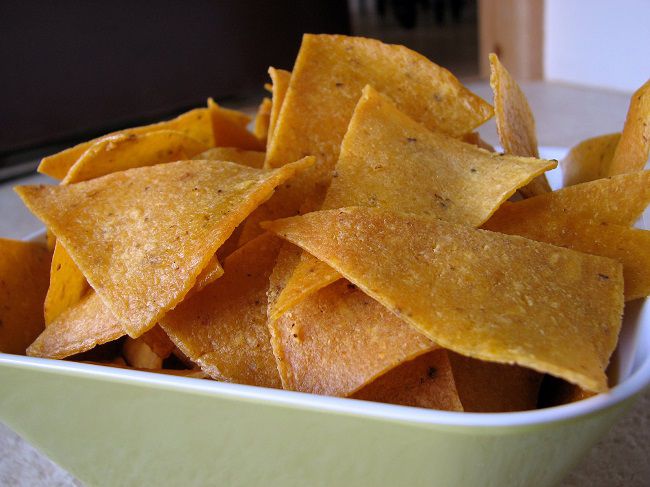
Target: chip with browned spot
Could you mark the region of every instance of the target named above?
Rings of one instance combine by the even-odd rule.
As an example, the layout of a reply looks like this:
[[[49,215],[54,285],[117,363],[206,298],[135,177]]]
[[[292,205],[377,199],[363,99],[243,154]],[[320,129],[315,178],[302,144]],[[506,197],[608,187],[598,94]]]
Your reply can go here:
[[[242,220],[263,201],[271,195],[275,187],[312,163],[307,158],[274,171],[264,171],[222,161],[183,161],[122,171],[85,182],[63,186],[26,186],[17,188],[18,193],[28,206],[56,235],[91,285],[132,336],[136,337],[151,328],[158,319],[182,300],[217,250]]]
[[[496,123],[499,139],[506,153],[520,156],[539,157],[534,117],[523,92],[515,80],[501,63],[496,54],[491,53],[489,59],[491,72],[490,83],[494,96],[494,104]],[[552,191],[544,174],[536,178],[526,186],[520,189],[521,193],[528,197]]]
[[[408,406],[453,411],[463,411],[464,409],[457,390],[447,350],[439,348],[400,365],[380,377],[351,396],[352,398]]]
[[[265,152],[245,150],[234,147],[216,147],[196,155],[193,159],[200,160],[200,159],[226,161],[232,162],[259,169],[263,167],[265,156]]]
[[[141,134],[162,130],[170,130],[177,131],[200,142],[207,147],[214,147],[214,140],[211,119],[207,108],[198,108],[185,113],[171,120],[148,125],[121,130],[77,145],[73,147],[44,158],[38,167],[38,171],[61,181],[75,163],[91,146],[100,141],[118,135]]]
[[[161,320],[160,325],[184,354],[197,364],[212,378],[224,381],[269,387],[282,387],[271,348],[269,332],[266,322],[267,292],[271,273],[282,241],[272,234],[265,234],[251,241],[231,255],[224,263],[225,275],[218,281],[183,302]]]
[[[623,306],[623,279],[621,265],[610,259],[589,255],[518,237],[489,232],[430,218],[403,215],[380,209],[354,207],[337,210],[328,210],[266,223],[264,227],[287,239],[322,260],[441,346],[467,356],[500,363],[513,363],[564,378],[592,391],[607,391],[607,379],[604,371],[617,341]]]
[[[283,386],[287,389],[326,395],[348,396],[400,364],[438,347],[433,342],[404,322],[379,303],[345,280],[341,280],[309,296],[276,320],[269,320],[274,352],[278,361]]]
[[[24,354],[25,350],[44,328],[43,311],[43,305],[48,285],[48,277],[51,255],[44,245],[33,243],[0,238],[0,352],[18,354]]]
[[[559,162],[562,169],[563,183],[565,187],[572,185],[600,179],[607,176],[615,150],[621,137],[621,133],[614,133],[590,138],[583,141],[572,147],[568,154]]]

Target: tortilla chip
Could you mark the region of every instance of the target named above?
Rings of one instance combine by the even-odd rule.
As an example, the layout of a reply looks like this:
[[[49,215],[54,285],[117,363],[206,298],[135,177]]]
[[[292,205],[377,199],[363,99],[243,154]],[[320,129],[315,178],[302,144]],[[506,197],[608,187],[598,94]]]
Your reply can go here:
[[[565,187],[577,184],[604,178],[607,176],[615,150],[619,142],[621,136],[620,132],[587,139],[574,146],[560,163],[562,169],[563,179],[563,183]]]
[[[214,139],[208,109],[204,108],[198,108],[185,113],[171,120],[144,126],[121,130],[77,145],[73,147],[44,158],[38,167],[38,171],[59,180],[63,179],[74,164],[92,145],[104,139],[120,134],[126,135],[133,134],[142,134],[162,130],[174,130],[194,139],[208,147],[214,147]]]
[[[310,164],[311,160],[307,158],[275,171],[262,171],[227,162],[211,161],[183,161],[122,171],[85,182],[63,186],[24,186],[16,189],[28,207],[51,228],[90,283],[133,337],[137,337],[152,327],[160,317],[182,300],[216,251],[243,219],[273,192],[273,188]]]
[[[437,349],[431,352],[424,354],[395,368],[354,394],[352,398],[386,403],[409,406],[452,411],[463,411],[463,406],[458,395],[447,351],[443,349]]]
[[[254,168],[260,169],[263,167],[265,156],[265,152],[244,150],[233,147],[216,147],[199,154],[192,158],[196,160],[215,160],[232,162]]]
[[[357,207],[317,212],[268,223],[264,226],[326,262],[344,276],[441,346],[461,354],[488,361],[516,364],[558,376],[596,392],[607,391],[606,366],[617,341],[623,306],[623,283],[621,266],[614,261],[516,237],[489,232],[429,218],[401,215],[384,210]]]
[[[38,335],[43,330],[44,325],[42,309],[48,285],[48,276],[50,265],[50,252],[42,245],[34,243],[5,239],[0,239],[0,352],[16,354],[24,354],[27,347]]]
[[[558,162],[537,159],[498,155],[459,141],[448,136],[432,132],[399,111],[392,102],[367,85],[356,107],[343,142],[333,178],[322,205],[323,210],[352,206],[382,207],[393,211],[440,218],[447,221],[479,227],[506,200],[519,188],[543,172],[556,166]],[[313,257],[304,256],[271,312],[272,319],[277,317],[307,295],[336,280],[337,273]]]
[[[175,347],[174,343],[169,338],[159,325],[156,325],[140,337],[154,353],[163,359],[168,358],[172,353]]]
[[[494,105],[497,130],[501,144],[507,154],[530,157],[539,157],[534,117],[523,92],[520,87],[501,63],[496,54],[491,53],[489,57],[491,71],[490,83],[494,96]],[[536,178],[526,186],[520,189],[520,193],[528,197],[552,191],[544,174]]]
[[[268,72],[272,80],[272,94],[273,98],[269,123],[267,143],[267,148],[270,147],[279,115],[288,89],[291,75],[289,71],[278,69],[270,66]]]
[[[596,224],[568,218],[551,218],[547,219],[528,216],[524,219],[519,218],[517,212],[500,212],[483,227],[486,229],[512,235],[517,235],[534,240],[567,248],[593,255],[606,257],[620,262],[623,266],[625,300],[628,301],[650,295],[650,231],[642,230],[619,225],[607,224]],[[517,206],[518,202],[507,207]],[[604,277],[610,275],[603,272]]]
[[[60,314],[78,302],[85,294],[88,290],[89,286],[84,276],[70,257],[63,247],[60,242],[56,242],[53,254],[50,273],[49,286],[44,304],[44,309],[45,325],[47,326],[53,322]]]
[[[490,144],[481,138],[479,132],[471,132],[462,136],[460,140],[466,143],[470,144],[475,145],[490,152],[495,152],[495,148]]]
[[[612,224],[630,226],[640,217],[650,202],[650,171],[642,171],[593,181],[568,187],[549,193],[513,203],[505,202],[488,221],[486,228],[500,231],[497,226],[492,227],[489,225],[504,225],[497,222],[508,222],[508,225],[522,225],[529,228],[541,225],[545,227],[578,221],[594,224]]]
[[[94,291],[90,290],[80,301],[65,311],[50,324],[27,349],[27,355],[31,356],[60,359],[90,350],[96,346],[118,339],[125,334],[124,328],[120,322],[104,304],[101,299]]]
[[[282,241],[271,234],[265,234],[252,241],[231,255],[225,262],[225,275],[215,283],[183,302],[161,320],[160,325],[183,353],[196,363],[211,377],[219,380],[254,385],[279,388],[281,384],[270,343],[269,331],[266,325],[267,292],[269,285],[269,278]]]
[[[266,146],[269,130],[271,110],[272,103],[270,98],[264,97],[259,107],[255,118],[254,127],[254,135]]]
[[[449,352],[449,358],[458,395],[465,411],[470,412],[507,412],[531,410],[536,408],[541,382],[544,376],[535,371],[514,365],[500,364],[478,360]]]
[[[341,280],[311,295],[275,321],[269,321],[274,352],[278,361],[283,387],[287,389],[334,396],[348,396],[400,364],[436,348],[433,342],[404,322],[379,303],[345,280]]]
[[[135,339],[127,337],[123,344],[122,351],[124,357],[130,366],[140,369],[162,369],[162,358],[151,349],[142,337]]]
[[[224,274],[224,270],[221,266],[216,256],[212,256],[208,263],[201,271],[196,280],[194,287],[192,288],[192,292],[199,292]]]
[[[610,165],[608,175],[617,175],[642,170],[646,165],[650,151],[650,80],[649,80],[632,95],[623,131]]]
[[[251,118],[239,111],[224,108],[220,106],[210,97],[208,100],[208,106],[211,116],[214,142],[213,146],[232,147],[236,147],[242,149],[259,151],[264,150],[265,146],[258,138],[247,130],[247,126]]]

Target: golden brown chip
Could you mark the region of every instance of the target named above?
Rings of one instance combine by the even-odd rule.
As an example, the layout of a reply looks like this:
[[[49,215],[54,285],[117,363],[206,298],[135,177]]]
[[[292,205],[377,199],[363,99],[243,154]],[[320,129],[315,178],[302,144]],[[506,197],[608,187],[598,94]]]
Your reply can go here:
[[[120,134],[142,134],[162,130],[174,130],[194,139],[208,147],[214,147],[214,141],[208,108],[198,108],[185,113],[172,120],[157,123],[150,125],[121,130],[80,144],[50,156],[44,158],[38,167],[38,171],[59,180],[63,179],[74,164],[92,145],[101,140]]]
[[[614,224],[596,224],[565,218],[561,215],[557,218],[539,218],[528,216],[523,220],[517,212],[500,211],[483,227],[489,230],[520,236],[594,255],[611,258],[621,263],[623,267],[625,300],[628,301],[650,295],[650,231],[642,230]]]
[[[341,280],[308,297],[275,321],[269,321],[274,352],[279,363],[283,387],[287,389],[336,396],[348,396],[400,364],[436,348],[433,342],[404,322],[379,303],[345,280]]]
[[[642,170],[646,165],[650,151],[650,80],[649,80],[633,94],[630,103],[624,128],[619,142],[614,153],[608,172],[609,176]]]
[[[49,325],[27,349],[27,355],[41,357],[59,359],[87,351],[99,345],[118,339],[126,333],[124,328],[120,322],[104,304],[99,296],[91,290],[78,302],[66,310]]]
[[[623,306],[623,282],[621,265],[611,260],[520,238],[476,229],[429,218],[401,215],[379,209],[355,207],[337,210],[322,211],[268,223],[264,226],[326,262],[344,276],[441,346],[471,357],[501,363],[513,363],[558,376],[593,391],[607,391],[607,379],[604,371],[617,341]]]
[[[180,132],[172,130],[160,130],[140,134],[134,133],[122,133],[104,138],[96,142],[87,150],[83,154],[70,169],[63,180],[62,184],[74,183],[91,179],[115,172],[137,167],[148,166],[163,163],[189,159],[193,156],[208,149],[205,144]]]
[[[122,351],[124,357],[130,366],[140,369],[162,369],[162,363],[163,359],[153,351],[142,337],[135,339],[127,337],[123,344]]]
[[[437,349],[398,366],[380,377],[350,397],[353,398],[409,406],[452,411],[464,411],[454,381],[447,350]]]
[[[263,171],[227,162],[211,161],[183,161],[122,171],[85,182],[63,186],[23,186],[16,190],[30,209],[52,229],[89,282],[132,336],[136,337],[151,328],[162,315],[183,299],[216,251],[243,219],[273,192],[273,188],[310,164],[311,160],[307,158],[275,171]]]
[[[162,319],[160,325],[186,356],[196,363],[209,375],[217,380],[269,387],[281,387],[280,380],[271,348],[269,332],[266,322],[267,291],[271,272],[282,241],[271,234],[265,234],[250,242],[231,255],[225,262],[225,275],[215,283],[183,302]]]
[[[466,143],[475,145],[490,152],[495,152],[495,148],[490,144],[481,138],[479,132],[474,131],[464,135],[460,140]]]
[[[44,304],[44,309],[45,325],[47,326],[55,320],[60,314],[79,301],[89,289],[88,283],[83,275],[62,246],[60,242],[56,242],[52,259],[49,282],[49,286]]]
[[[0,352],[18,354],[24,354],[27,347],[38,335],[44,329],[43,305],[48,285],[48,276],[50,265],[50,253],[44,245],[0,238]]]
[[[470,412],[506,412],[531,410],[536,408],[541,383],[543,375],[535,371],[514,365],[501,364],[483,361],[460,355],[449,351],[449,359],[458,395],[465,411]]]
[[[344,138],[332,181],[322,205],[323,210],[351,206],[376,206],[399,212],[437,217],[447,221],[479,227],[506,200],[519,188],[543,172],[556,166],[556,161],[499,155],[459,141],[443,134],[432,132],[399,111],[392,102],[367,85],[355,110]],[[271,312],[271,317],[275,318],[312,292],[321,288],[337,279],[337,273],[313,257],[304,256]]]
[[[216,160],[232,162],[259,169],[263,167],[265,156],[265,152],[245,150],[233,147],[216,147],[199,154],[192,158],[198,160]]]
[[[274,132],[283,102],[287,92],[289,85],[291,74],[290,72],[272,67],[270,67],[268,72],[272,80],[272,95],[273,97],[268,131],[267,148],[271,145]]]
[[[232,147],[236,147],[242,149],[259,151],[264,150],[265,145],[253,134],[247,130],[247,126],[251,118],[239,111],[224,108],[218,105],[213,99],[208,98],[208,107],[211,117],[214,142],[213,146]]]
[[[496,54],[491,53],[489,57],[491,71],[490,82],[494,96],[494,105],[496,122],[499,139],[506,153],[520,156],[539,157],[534,117],[523,92],[514,79],[501,63]],[[544,174],[536,178],[526,186],[519,191],[527,197],[552,191]]]
[[[593,181],[572,186],[514,203],[504,203],[490,219],[487,228],[499,221],[507,221],[511,225],[522,225],[528,228],[540,225],[544,227],[577,221],[595,224],[614,224],[626,226],[632,225],[641,215],[650,202],[650,171],[642,171]]]
[[[621,133],[615,133],[587,139],[573,147],[560,163],[562,169],[563,179],[563,183],[565,187],[577,184],[604,178],[607,176],[615,150],[620,139]]]
[[[259,107],[255,118],[254,127],[254,135],[266,145],[269,130],[271,110],[272,103],[270,98],[264,97]]]
[[[168,358],[172,353],[175,347],[174,343],[169,338],[159,325],[156,325],[140,337],[148,346],[156,354],[163,359]]]
[[[199,292],[224,274],[224,271],[219,262],[216,256],[212,256],[208,263],[202,270],[198,276],[195,283],[194,287],[192,288],[192,292]]]

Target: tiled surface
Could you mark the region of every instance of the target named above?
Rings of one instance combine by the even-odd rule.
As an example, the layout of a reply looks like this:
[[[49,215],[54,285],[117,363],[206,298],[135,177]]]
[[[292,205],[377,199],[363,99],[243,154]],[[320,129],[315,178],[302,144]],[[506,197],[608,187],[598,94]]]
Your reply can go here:
[[[629,95],[570,86],[531,83],[523,85],[536,115],[539,145],[556,146],[570,146],[578,141],[591,136],[618,131],[623,125]],[[631,411],[591,452],[584,462],[562,482],[561,487],[646,487],[650,484],[650,392],[648,390]],[[69,487],[83,485],[41,455],[9,429],[0,424],[0,485],[23,487]],[[47,181],[41,175],[0,184],[0,236],[17,238],[37,230],[40,225],[24,208],[10,188],[16,184],[33,184]],[[469,83],[470,88],[488,100],[492,97],[488,86],[485,82]],[[494,123],[490,122],[480,130],[484,138],[493,144],[497,141]]]

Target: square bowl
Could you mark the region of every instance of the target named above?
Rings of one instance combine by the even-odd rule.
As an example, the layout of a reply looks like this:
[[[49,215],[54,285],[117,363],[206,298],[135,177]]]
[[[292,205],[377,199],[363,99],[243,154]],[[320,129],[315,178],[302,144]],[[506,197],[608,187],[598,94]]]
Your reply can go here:
[[[646,299],[627,303],[617,354],[617,384],[610,392],[564,406],[516,413],[460,413],[398,406],[121,369],[73,362],[0,354],[0,419],[89,486],[137,485],[232,486],[408,486],[417,487],[550,486],[556,484],[628,408],[650,381],[650,305]],[[564,150],[549,148],[541,151],[544,157],[560,158]],[[548,174],[552,185],[557,188],[561,176],[558,169]]]

